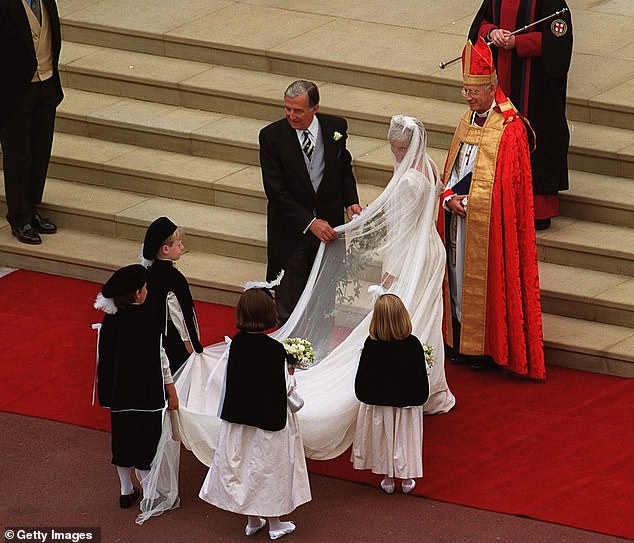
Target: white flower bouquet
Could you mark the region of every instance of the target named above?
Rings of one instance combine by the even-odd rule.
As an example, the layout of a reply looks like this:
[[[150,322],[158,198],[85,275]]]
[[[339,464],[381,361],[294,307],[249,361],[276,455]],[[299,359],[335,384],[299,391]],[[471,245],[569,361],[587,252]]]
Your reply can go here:
[[[432,345],[425,343],[423,346],[425,361],[427,368],[429,369],[433,367],[436,359],[436,357],[434,353],[434,349]]]
[[[308,340],[301,338],[284,338],[281,342],[284,346],[289,364],[298,369],[307,369],[315,364],[315,353],[311,344]]]

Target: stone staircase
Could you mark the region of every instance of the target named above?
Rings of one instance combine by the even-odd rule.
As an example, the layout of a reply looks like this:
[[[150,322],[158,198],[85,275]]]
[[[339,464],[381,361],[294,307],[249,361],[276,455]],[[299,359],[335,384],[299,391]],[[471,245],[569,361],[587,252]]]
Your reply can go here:
[[[189,21],[177,8],[188,0],[176,0],[160,10],[150,25],[138,29],[126,10],[138,7],[118,0],[105,0],[82,10],[83,0],[59,0],[64,40],[61,68],[66,97],[59,110],[43,210],[60,225],[60,232],[34,247],[16,242],[3,218],[0,224],[0,264],[101,281],[119,266],[136,261],[147,223],[164,214],[185,228],[188,253],[178,262],[198,299],[234,305],[245,281],[264,277],[266,254],[265,201],[258,164],[257,132],[267,123],[283,115],[281,95],[288,83],[298,77],[313,79],[320,85],[323,111],[347,117],[350,128],[350,144],[362,205],[371,202],[389,179],[392,167],[385,136],[391,115],[402,112],[422,119],[427,129],[429,153],[441,167],[456,123],[465,109],[458,90],[461,86],[458,70],[412,69],[411,61],[385,68],[388,57],[399,59],[392,40],[410,31],[412,39],[431,40],[426,32],[290,10],[273,9],[244,2],[207,2],[209,12]],[[630,377],[634,375],[634,303],[634,191],[634,109],[616,97],[611,100],[570,96],[569,115],[573,127],[570,154],[571,190],[562,194],[562,216],[538,237],[547,363]],[[338,40],[345,29],[360,44],[380,51],[374,59],[362,62]],[[460,35],[445,35],[443,41],[430,42],[435,57],[450,58],[463,46]],[[329,46],[307,51],[288,30],[300,35],[312,29]]]

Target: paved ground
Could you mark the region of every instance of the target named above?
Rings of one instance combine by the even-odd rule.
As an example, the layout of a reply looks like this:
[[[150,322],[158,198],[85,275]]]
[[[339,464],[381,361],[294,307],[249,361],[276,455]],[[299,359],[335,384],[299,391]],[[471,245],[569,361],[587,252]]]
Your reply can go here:
[[[197,543],[245,541],[242,517],[212,507],[196,497],[207,470],[187,451],[183,452],[181,466],[181,507],[139,526],[134,523],[136,511],[119,509],[117,502],[118,490],[117,476],[109,461],[109,433],[13,414],[0,413],[3,438],[0,446],[2,491],[0,510],[3,528],[22,526],[38,527],[51,526],[93,526],[102,528],[102,542],[143,543],[170,541]],[[552,524],[399,494],[388,496],[379,489],[322,476],[311,476],[313,500],[288,517],[299,525],[296,533],[284,539],[289,542],[320,543],[331,541],[351,542],[518,543],[618,543],[623,539]],[[256,542],[269,540],[263,532],[252,538]]]

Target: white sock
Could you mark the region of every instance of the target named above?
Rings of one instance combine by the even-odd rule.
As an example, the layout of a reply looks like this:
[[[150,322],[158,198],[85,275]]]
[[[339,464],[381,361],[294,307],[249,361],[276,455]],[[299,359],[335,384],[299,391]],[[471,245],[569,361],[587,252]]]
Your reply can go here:
[[[132,468],[128,467],[116,466],[118,474],[120,481],[120,491],[121,495],[128,495],[134,493],[134,488],[132,480]]]

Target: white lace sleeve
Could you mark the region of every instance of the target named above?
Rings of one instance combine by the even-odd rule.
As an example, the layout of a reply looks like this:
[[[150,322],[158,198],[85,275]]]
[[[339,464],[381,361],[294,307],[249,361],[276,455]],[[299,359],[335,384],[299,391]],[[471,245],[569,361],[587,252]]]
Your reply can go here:
[[[169,360],[162,344],[162,337],[161,342],[160,351],[164,385],[174,383],[170,368],[169,364]]]
[[[175,294],[171,290],[167,295],[167,306],[169,318],[173,323],[178,331],[182,341],[190,341],[190,338],[185,321],[184,315],[180,304]]]

